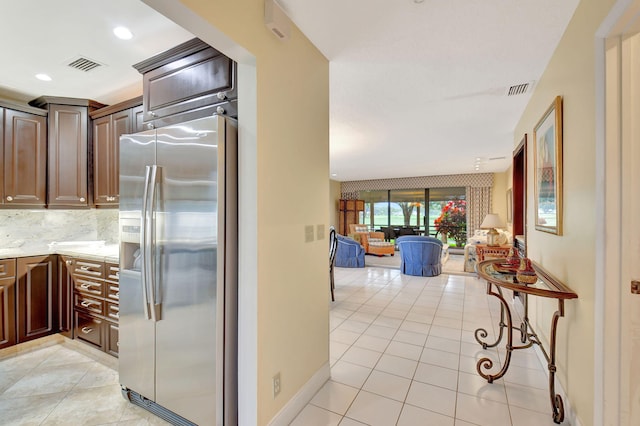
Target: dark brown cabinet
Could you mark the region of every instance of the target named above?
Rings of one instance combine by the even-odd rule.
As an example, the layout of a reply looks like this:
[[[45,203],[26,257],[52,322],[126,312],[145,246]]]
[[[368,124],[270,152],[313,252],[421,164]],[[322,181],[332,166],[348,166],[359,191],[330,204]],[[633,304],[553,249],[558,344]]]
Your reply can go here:
[[[237,99],[236,66],[235,62],[199,39],[193,39],[174,48],[134,65],[143,76],[144,122],[159,127],[201,117],[215,113],[219,106],[232,116],[237,116],[235,99]]]
[[[142,126],[142,96],[133,100],[100,109],[91,113],[93,132],[93,200],[95,205],[99,207],[117,207],[119,200],[119,140],[121,135],[139,132],[138,125]]]
[[[68,267],[72,262],[64,256],[58,256],[58,318],[59,330],[61,334],[69,338],[73,338],[73,283],[70,271]]]
[[[38,256],[21,258],[17,258],[17,279],[16,306],[17,330],[17,342],[21,343],[51,334],[58,331],[58,299],[57,268],[56,255],[52,256]]]
[[[0,174],[3,178],[0,186],[1,204],[7,207],[44,207],[46,203],[46,182],[47,134],[46,111],[22,106],[26,111],[0,107]]]
[[[117,264],[105,263],[86,259],[70,258],[66,263],[72,277],[73,287],[73,319],[74,325],[73,330],[74,338],[115,356],[118,354],[119,285],[119,269]]]
[[[2,259],[0,262],[0,349],[11,346],[16,344],[15,302],[16,300],[15,292],[16,276],[15,278],[16,263],[15,259]]]
[[[48,97],[41,97],[30,102],[30,105],[48,109],[48,185],[47,204],[51,207],[86,207],[90,205],[89,168],[89,160],[92,156],[92,147],[89,140],[90,131],[88,113],[105,106],[94,101],[83,99]]]

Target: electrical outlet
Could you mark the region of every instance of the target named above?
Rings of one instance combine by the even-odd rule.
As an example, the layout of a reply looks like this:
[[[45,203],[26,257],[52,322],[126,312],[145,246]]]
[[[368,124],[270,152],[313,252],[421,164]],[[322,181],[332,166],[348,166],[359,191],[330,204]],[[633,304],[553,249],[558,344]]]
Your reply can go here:
[[[281,390],[281,382],[280,373],[278,372],[277,374],[273,376],[273,396],[274,398],[278,396]]]

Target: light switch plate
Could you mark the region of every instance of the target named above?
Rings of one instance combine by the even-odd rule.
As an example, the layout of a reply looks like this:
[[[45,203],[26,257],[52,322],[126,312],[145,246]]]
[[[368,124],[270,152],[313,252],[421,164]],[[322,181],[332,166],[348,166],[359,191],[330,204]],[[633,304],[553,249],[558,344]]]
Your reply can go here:
[[[313,242],[314,240],[314,226],[312,225],[306,225],[305,228],[305,242]]]
[[[316,227],[316,239],[319,240],[323,240],[325,236],[325,225],[323,224],[318,224]]]

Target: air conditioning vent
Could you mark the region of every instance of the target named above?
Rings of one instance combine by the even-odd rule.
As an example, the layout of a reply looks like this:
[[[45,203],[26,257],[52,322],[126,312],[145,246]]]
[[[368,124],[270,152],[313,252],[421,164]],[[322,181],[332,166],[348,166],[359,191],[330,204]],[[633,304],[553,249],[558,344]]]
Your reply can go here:
[[[72,60],[68,65],[69,67],[77,69],[81,71],[87,72],[103,65],[85,57],[79,57]]]
[[[489,158],[489,161],[502,160],[506,159],[505,155],[500,157],[495,157]]]
[[[530,84],[526,83],[522,84],[514,85],[508,88],[507,96],[515,96],[523,94],[527,92],[529,88]]]

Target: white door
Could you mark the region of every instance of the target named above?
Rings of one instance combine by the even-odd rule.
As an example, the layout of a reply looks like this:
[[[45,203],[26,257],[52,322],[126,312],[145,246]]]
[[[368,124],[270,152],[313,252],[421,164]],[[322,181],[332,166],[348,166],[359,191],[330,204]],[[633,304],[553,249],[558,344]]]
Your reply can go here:
[[[621,286],[622,290],[621,323],[621,402],[620,411],[623,424],[640,425],[640,294],[631,294],[631,282],[635,280],[640,286],[640,32],[623,35],[621,42],[621,93],[622,187],[622,249]]]
[[[606,208],[605,240],[606,254],[604,301],[605,305],[603,351],[604,390],[603,395],[604,402],[603,419],[605,425],[640,425],[640,294],[632,293],[632,281],[638,281],[640,286],[640,21],[633,9],[637,11],[638,1],[619,22],[618,32],[607,40],[605,60],[606,100],[606,174]]]

